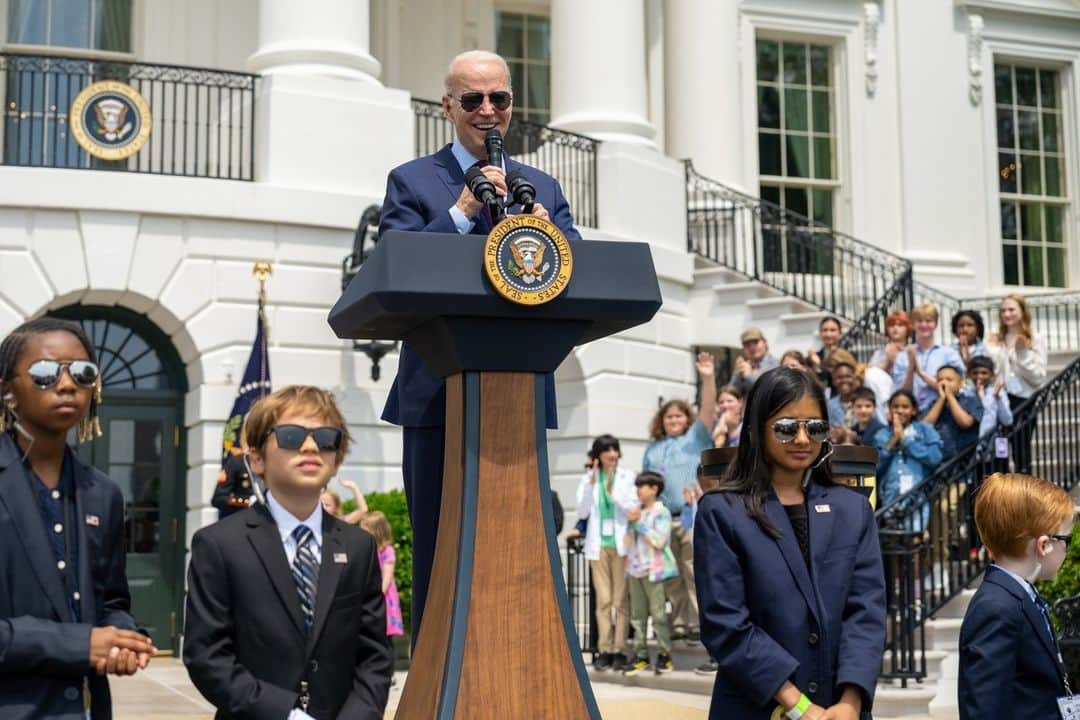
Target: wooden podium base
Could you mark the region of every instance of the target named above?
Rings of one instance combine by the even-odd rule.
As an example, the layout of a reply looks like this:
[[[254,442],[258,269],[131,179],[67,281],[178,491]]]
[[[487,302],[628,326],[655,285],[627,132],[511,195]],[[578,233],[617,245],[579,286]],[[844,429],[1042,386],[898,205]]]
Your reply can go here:
[[[543,376],[535,373],[467,372],[447,377],[447,418],[443,492],[434,569],[421,629],[395,720],[508,720],[544,718],[600,720],[571,619],[549,496]]]

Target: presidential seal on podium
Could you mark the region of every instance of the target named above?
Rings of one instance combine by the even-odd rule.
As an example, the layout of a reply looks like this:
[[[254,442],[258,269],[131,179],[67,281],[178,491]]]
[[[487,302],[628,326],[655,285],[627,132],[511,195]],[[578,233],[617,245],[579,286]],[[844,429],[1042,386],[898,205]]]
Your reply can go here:
[[[550,221],[531,215],[514,215],[504,219],[491,230],[484,247],[484,265],[486,273],[497,294],[515,303],[533,306],[548,302],[559,296],[567,287],[572,273],[573,259],[569,244],[562,232]]]

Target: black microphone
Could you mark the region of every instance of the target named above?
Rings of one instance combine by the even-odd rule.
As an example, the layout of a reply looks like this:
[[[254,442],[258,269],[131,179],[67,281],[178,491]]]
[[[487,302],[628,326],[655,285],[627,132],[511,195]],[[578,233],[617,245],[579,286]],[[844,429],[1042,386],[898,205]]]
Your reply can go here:
[[[503,139],[500,131],[496,128],[493,128],[486,133],[484,142],[488,157],[488,163],[502,170],[503,166]]]
[[[513,170],[506,177],[509,194],[512,198],[513,202],[522,205],[524,214],[531,214],[533,209],[533,205],[535,201],[536,189],[520,170]]]
[[[485,204],[490,204],[497,203],[496,189],[494,185],[478,167],[470,167],[465,175],[466,185],[476,198]]]

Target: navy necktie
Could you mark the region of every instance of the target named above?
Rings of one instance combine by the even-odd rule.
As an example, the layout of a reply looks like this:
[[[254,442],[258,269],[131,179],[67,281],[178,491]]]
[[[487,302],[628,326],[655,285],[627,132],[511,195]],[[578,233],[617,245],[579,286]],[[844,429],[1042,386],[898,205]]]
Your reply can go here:
[[[1036,591],[1034,601],[1044,619],[1048,631],[1053,642],[1056,648],[1056,637],[1050,617],[1049,610],[1049,605],[1045,598]]]
[[[297,549],[291,572],[297,588],[306,629],[310,634],[314,621],[314,611],[318,580],[318,562],[314,552],[314,538],[312,530],[302,523],[293,530],[292,535],[297,544]]]

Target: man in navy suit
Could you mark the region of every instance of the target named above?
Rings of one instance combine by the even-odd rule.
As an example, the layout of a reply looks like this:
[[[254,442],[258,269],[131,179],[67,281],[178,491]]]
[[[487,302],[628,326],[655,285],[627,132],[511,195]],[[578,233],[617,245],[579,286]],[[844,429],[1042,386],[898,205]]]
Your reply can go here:
[[[505,157],[503,168],[486,164],[485,134],[494,127],[505,135],[512,115],[512,89],[508,65],[500,56],[484,51],[468,51],[452,60],[445,81],[442,109],[455,128],[456,140],[434,154],[406,163],[390,172],[378,231],[398,230],[488,235],[493,225],[484,207],[465,185],[465,171],[477,164],[503,197],[507,194],[506,173],[519,169],[537,189],[533,214],[552,221],[570,241],[581,239],[558,181],[543,172]],[[413,529],[413,588],[412,627],[414,642],[419,628],[432,569],[442,490],[445,411],[445,381],[430,371],[419,356],[406,344],[400,355],[398,372],[381,419],[403,427],[403,477]],[[547,377],[547,427],[555,427],[554,380]]]
[[[1062,489],[1044,480],[1021,474],[994,473],[981,484],[975,500],[975,519],[979,534],[994,559],[965,613],[959,637],[960,669],[958,680],[958,707],[961,720],[1008,717],[1012,720],[1051,720],[1061,717],[1056,699],[1067,694],[1064,671],[1044,599],[1033,586],[1031,581],[1052,579],[1065,560],[1075,513],[1073,499]]]

